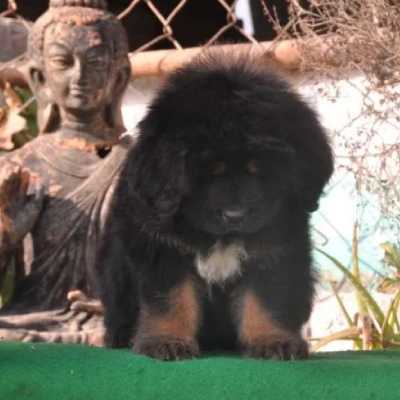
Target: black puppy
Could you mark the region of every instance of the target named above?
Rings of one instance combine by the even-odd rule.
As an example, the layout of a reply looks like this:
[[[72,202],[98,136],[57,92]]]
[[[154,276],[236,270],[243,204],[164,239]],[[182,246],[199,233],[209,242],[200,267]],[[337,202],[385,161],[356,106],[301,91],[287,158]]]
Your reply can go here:
[[[333,158],[328,140],[314,113],[282,78],[252,58],[209,51],[169,76],[139,126],[139,135],[128,156],[114,195],[113,204],[98,262],[103,271],[103,302],[105,307],[106,345],[110,347],[132,347],[134,352],[165,360],[174,360],[199,356],[200,350],[241,348],[248,357],[270,359],[306,359],[309,353],[307,344],[299,332],[311,314],[314,291],[314,280],[310,248],[309,215],[318,208],[319,198],[333,171]]]

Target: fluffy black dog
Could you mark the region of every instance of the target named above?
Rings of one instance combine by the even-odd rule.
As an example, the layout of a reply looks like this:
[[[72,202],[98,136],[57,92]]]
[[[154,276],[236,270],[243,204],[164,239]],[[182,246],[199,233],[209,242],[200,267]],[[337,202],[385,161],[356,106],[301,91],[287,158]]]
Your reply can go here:
[[[102,301],[105,307],[106,345],[110,347],[132,347],[134,352],[165,360],[176,360],[199,356],[200,350],[221,349],[241,349],[247,357],[269,359],[306,359],[309,354],[307,343],[301,336],[301,329],[311,314],[315,283],[310,252],[309,217],[318,207],[319,198],[333,171],[333,158],[329,142],[315,114],[282,78],[252,58],[210,51],[170,75],[149,108],[148,114],[140,123],[137,141],[130,151],[116,188],[111,212],[98,261],[104,273]]]

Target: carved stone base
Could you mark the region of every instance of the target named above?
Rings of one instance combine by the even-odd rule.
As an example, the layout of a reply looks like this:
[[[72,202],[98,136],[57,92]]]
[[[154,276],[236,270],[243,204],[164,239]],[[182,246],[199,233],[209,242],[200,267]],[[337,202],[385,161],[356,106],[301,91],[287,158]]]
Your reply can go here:
[[[103,308],[99,300],[88,300],[82,292],[78,291],[73,291],[68,294],[69,306],[65,309],[25,314],[0,316],[0,340],[30,342],[61,343],[70,343],[101,347],[103,346],[103,338],[104,334],[103,321]]]

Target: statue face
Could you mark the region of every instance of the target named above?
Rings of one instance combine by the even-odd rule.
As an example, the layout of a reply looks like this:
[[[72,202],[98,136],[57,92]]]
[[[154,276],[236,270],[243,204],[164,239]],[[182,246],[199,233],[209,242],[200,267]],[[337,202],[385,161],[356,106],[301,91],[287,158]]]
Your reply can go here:
[[[102,107],[111,93],[111,87],[113,80],[111,76],[112,56],[110,47],[105,38],[104,39],[98,26],[70,26],[60,23],[49,26],[46,30],[44,42],[45,78],[51,90],[54,102],[62,108],[72,111],[77,110],[85,111],[96,110]]]

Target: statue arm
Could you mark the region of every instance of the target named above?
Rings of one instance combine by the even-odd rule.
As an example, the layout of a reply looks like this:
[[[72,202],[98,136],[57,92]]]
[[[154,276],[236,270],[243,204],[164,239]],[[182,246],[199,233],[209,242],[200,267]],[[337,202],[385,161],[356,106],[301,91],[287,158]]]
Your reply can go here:
[[[24,238],[30,231],[34,225],[41,210],[44,194],[43,184],[35,183],[32,185],[30,173],[4,158],[0,159],[0,265],[0,280],[7,270],[13,254],[20,246]]]

